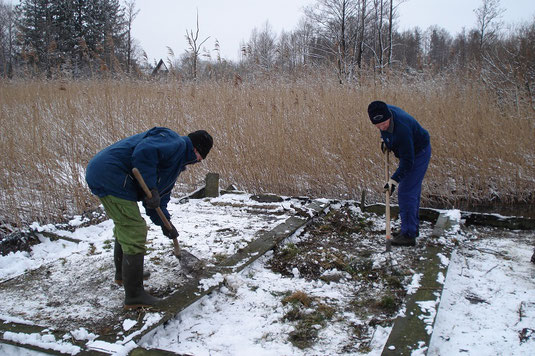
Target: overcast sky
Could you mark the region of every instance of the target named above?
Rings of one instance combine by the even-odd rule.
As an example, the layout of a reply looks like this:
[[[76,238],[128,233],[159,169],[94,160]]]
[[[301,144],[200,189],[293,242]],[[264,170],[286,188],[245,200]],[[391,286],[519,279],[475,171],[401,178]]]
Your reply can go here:
[[[210,36],[203,46],[214,55],[215,39],[219,41],[222,58],[238,60],[240,43],[248,40],[253,29],[263,27],[267,20],[277,36],[282,30],[293,31],[302,17],[304,6],[313,4],[316,0],[136,0],[136,6],[140,11],[134,22],[133,34],[147,54],[150,62],[168,57],[167,47],[171,48],[178,58],[188,46],[185,37],[186,30],[196,29],[196,15],[198,10],[199,18],[199,42]],[[474,28],[476,18],[473,10],[481,6],[482,0],[407,0],[398,7],[399,14],[398,29],[403,30],[419,27],[423,30],[434,24],[447,29],[453,36],[464,29]],[[535,0],[501,0],[501,8],[506,10],[502,18],[505,24],[519,23],[532,20],[535,15]],[[20,1],[14,0],[6,0],[15,4]]]
[[[214,47],[216,38],[219,42],[222,57],[231,60],[238,60],[240,43],[246,41],[254,28],[261,29],[267,20],[275,33],[279,35],[282,30],[290,31],[295,29],[299,21],[303,16],[303,7],[315,3],[313,0],[136,0],[137,7],[140,11],[134,23],[133,34],[147,54],[150,61],[168,58],[167,47],[171,47],[177,57],[183,53],[187,46],[185,36],[186,30],[195,29],[197,10],[199,15],[199,42],[210,36],[203,47],[211,51]],[[464,28],[468,29],[474,27],[476,19],[473,10],[481,5],[481,0],[409,0],[399,6],[399,31],[419,26],[423,31],[433,24],[447,29],[453,36]],[[522,21],[530,21],[535,15],[535,0],[501,0],[501,7],[506,10],[502,19],[505,23],[518,23]]]

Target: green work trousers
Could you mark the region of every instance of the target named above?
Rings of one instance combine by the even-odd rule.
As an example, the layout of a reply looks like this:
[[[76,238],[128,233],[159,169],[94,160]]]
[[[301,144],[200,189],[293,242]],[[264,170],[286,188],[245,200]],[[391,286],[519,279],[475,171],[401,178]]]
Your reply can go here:
[[[104,197],[99,197],[107,214],[114,221],[114,236],[122,247],[123,253],[131,255],[145,253],[146,249],[147,226],[145,221],[141,215],[137,202],[126,200],[109,195]]]

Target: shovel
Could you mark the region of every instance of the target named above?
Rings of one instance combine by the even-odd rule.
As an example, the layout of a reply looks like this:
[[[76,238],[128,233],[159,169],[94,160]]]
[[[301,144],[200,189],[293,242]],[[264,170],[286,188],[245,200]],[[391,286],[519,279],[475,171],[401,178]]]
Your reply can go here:
[[[390,222],[391,224],[390,217],[390,193],[387,189],[386,194],[386,207],[385,211],[386,225],[386,252],[390,252],[391,250],[391,227]],[[388,181],[390,177],[389,176],[389,150],[386,151],[385,160],[385,181]]]
[[[180,263],[182,270],[187,274],[199,271],[203,265],[202,261],[195,256],[185,250],[180,249],[177,238],[173,238],[173,242],[174,248],[173,253],[178,259]],[[152,193],[144,181],[142,176],[137,168],[133,168],[132,171],[133,174],[142,188],[144,192],[149,199],[152,197]],[[159,206],[155,210],[162,221],[166,229],[171,230],[172,228],[170,223]]]

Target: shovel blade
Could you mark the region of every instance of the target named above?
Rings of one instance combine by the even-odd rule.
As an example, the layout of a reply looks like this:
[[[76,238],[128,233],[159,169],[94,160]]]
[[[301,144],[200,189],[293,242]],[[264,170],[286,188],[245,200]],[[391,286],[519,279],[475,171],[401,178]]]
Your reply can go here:
[[[203,262],[195,256],[182,248],[177,256],[177,257],[184,273],[187,274],[200,272],[204,266]]]

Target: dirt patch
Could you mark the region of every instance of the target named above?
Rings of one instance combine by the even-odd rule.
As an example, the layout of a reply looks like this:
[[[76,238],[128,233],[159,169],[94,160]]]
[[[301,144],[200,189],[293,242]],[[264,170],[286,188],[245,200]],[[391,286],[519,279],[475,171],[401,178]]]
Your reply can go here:
[[[23,251],[30,252],[32,246],[37,244],[41,241],[34,235],[29,233],[18,232],[14,232],[0,237],[0,252],[2,256],[5,256],[12,252]]]
[[[406,295],[406,287],[411,281],[427,243],[432,241],[420,239],[418,246],[413,248],[394,248],[392,254],[385,254],[385,239],[384,220],[379,220],[374,214],[364,213],[354,205],[349,203],[333,209],[328,213],[315,219],[295,241],[278,247],[269,263],[269,268],[286,276],[298,275],[310,281],[322,280],[331,283],[344,283],[348,285],[352,296],[347,300],[319,300],[295,291],[281,301],[284,305],[289,303],[293,306],[286,314],[283,321],[293,323],[295,329],[288,337],[289,341],[299,348],[306,348],[312,345],[320,330],[334,317],[342,318],[345,312],[349,312],[366,321],[364,324],[350,323],[353,337],[344,348],[344,352],[368,352],[375,326],[380,325],[385,326],[392,325],[394,317],[403,305]],[[422,230],[428,230],[421,235],[428,235],[431,228],[429,224],[422,224]],[[325,314],[320,309],[330,311]]]

